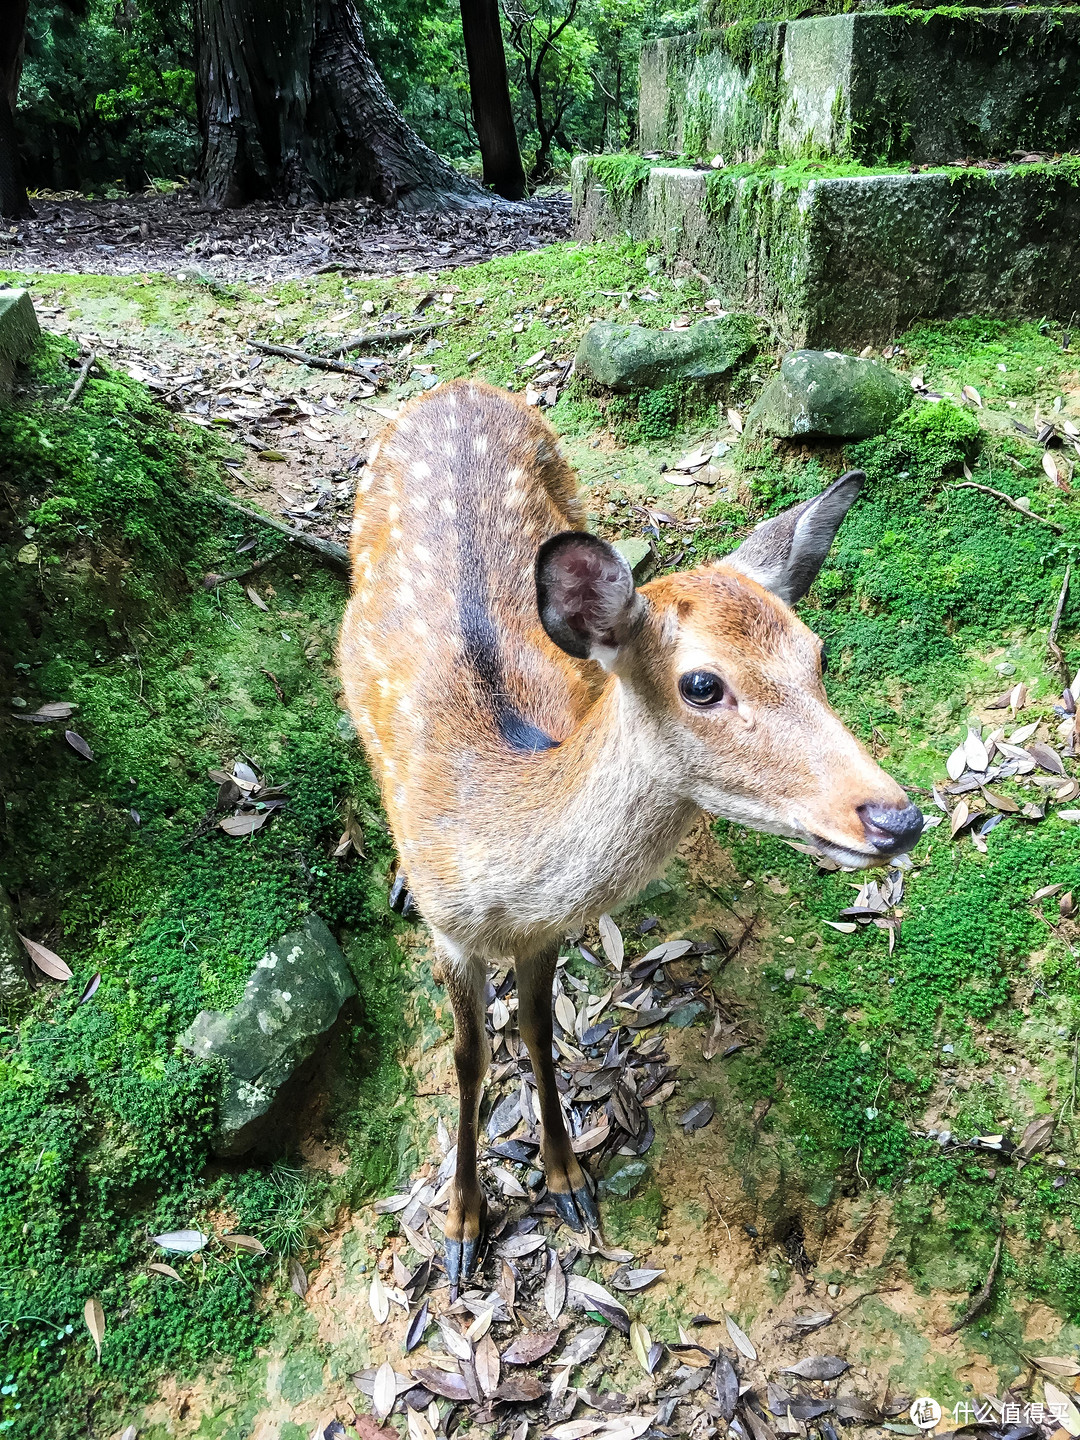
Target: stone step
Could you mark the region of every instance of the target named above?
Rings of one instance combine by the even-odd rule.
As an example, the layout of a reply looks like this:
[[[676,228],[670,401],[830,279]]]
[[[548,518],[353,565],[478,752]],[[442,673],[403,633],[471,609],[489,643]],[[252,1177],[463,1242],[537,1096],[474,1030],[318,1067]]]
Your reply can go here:
[[[663,166],[645,170],[639,157],[577,157],[572,170],[575,234],[586,241],[628,233],[690,263],[714,281],[718,294],[733,308],[755,310],[768,318],[791,345],[855,350],[893,338],[915,320],[985,314],[1031,318],[1056,317],[1069,324],[1080,304],[1080,159],[989,169],[977,167],[910,172],[822,166],[819,177],[806,165],[739,167],[732,172]]]
[[[640,125],[641,149],[695,159],[720,154],[728,164],[757,160],[766,155],[847,157],[872,166],[899,162],[942,164],[966,157],[1010,157],[1015,151],[1055,153],[1080,147],[1080,9],[993,9],[969,7],[939,11],[865,12],[727,27],[723,31],[661,39],[644,48],[641,59]]]

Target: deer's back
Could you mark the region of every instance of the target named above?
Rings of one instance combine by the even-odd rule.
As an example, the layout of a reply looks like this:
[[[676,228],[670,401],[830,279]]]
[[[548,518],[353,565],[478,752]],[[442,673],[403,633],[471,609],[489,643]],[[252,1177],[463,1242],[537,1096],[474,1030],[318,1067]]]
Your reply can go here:
[[[560,455],[552,428],[522,402],[479,382],[456,382],[412,403],[383,435],[359,482],[352,538],[353,592],[342,629],[339,657],[349,708],[378,775],[399,848],[416,830],[456,830],[466,812],[476,834],[498,822],[493,809],[505,803],[506,785],[520,784],[531,759],[569,734],[593,699],[601,677],[594,666],[572,660],[553,645],[539,624],[533,566],[539,544],[558,531],[581,527],[583,518],[572,472]]]

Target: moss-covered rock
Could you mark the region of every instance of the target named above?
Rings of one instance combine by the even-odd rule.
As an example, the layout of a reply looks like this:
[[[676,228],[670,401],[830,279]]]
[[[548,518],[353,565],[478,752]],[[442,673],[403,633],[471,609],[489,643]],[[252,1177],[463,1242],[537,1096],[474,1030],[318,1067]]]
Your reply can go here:
[[[760,325],[754,316],[735,314],[706,319],[681,330],[655,330],[644,326],[596,322],[588,328],[578,350],[574,367],[578,376],[603,388],[624,393],[638,393],[684,380],[714,385],[730,377],[742,361],[754,352],[760,337]]]
[[[237,1004],[224,1011],[203,1010],[179,1039],[179,1043],[200,1060],[220,1060],[226,1068],[215,1148],[220,1155],[237,1155],[251,1148],[264,1128],[262,1124],[280,1090],[314,1052],[322,1036],[333,1026],[345,1001],[357,992],[344,955],[323,920],[312,914],[301,927],[281,937],[258,961]]]
[[[911,402],[913,392],[903,380],[878,361],[831,351],[798,350],[784,358],[779,372],[770,379],[748,415],[746,435],[791,438],[799,436],[861,439],[884,433]]]
[[[727,305],[766,314],[791,344],[860,349],[868,341],[888,341],[913,320],[988,313],[1027,319],[1073,312],[1080,213],[1080,164],[1073,159],[988,170],[974,166],[912,173],[907,169],[870,169],[852,162],[829,166],[816,162],[729,167],[715,171],[657,165],[616,215],[585,157],[574,161],[574,225],[579,238],[608,237],[628,230],[633,238],[654,240],[670,257],[685,259],[710,276]]]

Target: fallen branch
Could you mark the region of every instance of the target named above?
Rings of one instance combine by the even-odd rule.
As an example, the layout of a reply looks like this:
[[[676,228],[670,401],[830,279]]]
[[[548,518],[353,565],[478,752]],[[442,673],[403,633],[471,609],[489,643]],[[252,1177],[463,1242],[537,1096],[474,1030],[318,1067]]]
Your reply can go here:
[[[970,488],[990,495],[1002,501],[1019,513],[1036,522],[1045,525],[1058,533],[1064,533],[1064,527],[1056,522],[1036,514],[1003,492],[975,482],[960,482],[950,488],[957,489]]]
[[[91,369],[97,360],[97,354],[95,350],[91,351],[81,367],[75,382],[62,408],[71,408],[80,397],[87,383]]]
[[[945,1336],[957,1333],[978,1316],[990,1301],[1003,1246],[1004,1233],[1000,1232],[998,1238],[994,1253],[986,1280],[963,1315],[951,1326],[939,1333]]]
[[[460,316],[448,321],[434,321],[356,335],[331,349],[327,353],[335,356],[372,346],[407,341],[441,328],[445,328],[465,323],[467,317]]]
[[[274,530],[295,544],[309,550],[324,560],[347,573],[349,568],[349,555],[346,547],[336,542],[325,540],[292,528],[282,521],[243,505],[229,497],[218,495],[209,495],[210,502]]]
[[[313,354],[289,346],[275,345],[249,338],[247,343],[255,350],[303,364],[312,368],[348,374],[365,380],[372,384],[372,377],[369,371],[363,367]]]
[[[1064,655],[1057,641],[1057,634],[1069,588],[1071,575],[1071,566],[1067,564],[1047,640],[1048,647],[1062,677],[1063,687],[1068,692],[1072,682],[1070,672]]]

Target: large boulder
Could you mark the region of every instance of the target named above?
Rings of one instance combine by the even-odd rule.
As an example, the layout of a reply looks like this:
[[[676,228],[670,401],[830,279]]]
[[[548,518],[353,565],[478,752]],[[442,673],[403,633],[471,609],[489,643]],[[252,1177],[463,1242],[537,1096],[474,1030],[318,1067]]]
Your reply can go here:
[[[227,1011],[202,1011],[178,1042],[198,1059],[222,1061],[225,1070],[216,1151],[220,1156],[238,1155],[251,1148],[269,1126],[268,1113],[281,1087],[314,1052],[321,1037],[335,1024],[344,1002],[357,992],[343,952],[321,918],[310,915],[301,927],[280,938],[258,962],[238,1003]]]
[[[879,361],[831,351],[798,350],[785,357],[778,372],[766,384],[747,417],[746,435],[785,438],[810,437],[857,439],[883,433],[912,401],[913,393],[909,385]]]
[[[730,314],[702,320],[682,330],[655,330],[636,324],[594,323],[588,328],[576,354],[575,373],[598,386],[621,393],[639,393],[677,382],[715,384],[731,377],[738,365],[755,352],[762,328],[756,317],[744,314]]]

